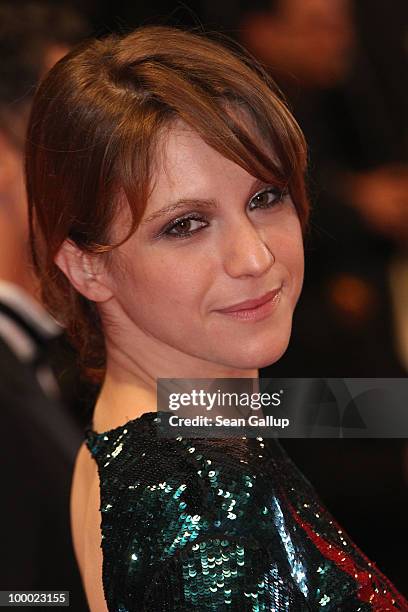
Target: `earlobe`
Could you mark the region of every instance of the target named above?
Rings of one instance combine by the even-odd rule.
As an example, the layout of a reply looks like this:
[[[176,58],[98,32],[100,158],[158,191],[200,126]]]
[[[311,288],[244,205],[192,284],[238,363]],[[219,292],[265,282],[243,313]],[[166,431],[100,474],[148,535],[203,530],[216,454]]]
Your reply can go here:
[[[107,285],[104,272],[99,270],[101,262],[97,262],[97,256],[93,256],[83,251],[71,241],[67,239],[61,246],[54,260],[56,264],[65,275],[76,290],[90,300],[98,302],[102,302],[106,301],[112,297],[112,292]]]

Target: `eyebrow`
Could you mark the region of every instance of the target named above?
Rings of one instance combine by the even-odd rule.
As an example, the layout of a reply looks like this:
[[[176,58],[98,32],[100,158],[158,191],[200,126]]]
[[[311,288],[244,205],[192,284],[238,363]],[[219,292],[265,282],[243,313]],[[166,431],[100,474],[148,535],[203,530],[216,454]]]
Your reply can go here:
[[[166,207],[154,212],[141,222],[143,225],[148,223],[156,219],[184,208],[187,206],[193,206],[200,209],[215,208],[218,206],[214,200],[200,199],[194,199],[182,199],[178,200],[174,203]]]
[[[185,198],[187,199],[180,199],[170,205],[156,211],[144,219],[141,224],[144,225],[156,219],[184,208],[187,206],[193,206],[199,209],[211,209],[217,208],[217,204],[215,200],[209,199]],[[255,179],[250,189],[250,194],[254,189],[259,188],[267,184],[259,179]]]

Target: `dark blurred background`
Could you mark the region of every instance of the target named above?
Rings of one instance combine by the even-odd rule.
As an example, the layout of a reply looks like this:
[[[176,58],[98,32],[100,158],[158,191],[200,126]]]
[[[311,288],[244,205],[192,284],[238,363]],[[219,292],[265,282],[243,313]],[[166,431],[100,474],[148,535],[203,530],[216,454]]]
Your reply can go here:
[[[265,66],[279,84],[310,145],[308,182],[312,205],[311,228],[306,240],[306,267],[304,291],[295,314],[292,340],[286,354],[278,363],[260,372],[264,377],[406,377],[408,373],[408,9],[407,0],[209,0],[176,2],[152,0],[148,2],[75,0],[48,4],[69,8],[64,18],[72,35],[50,41],[53,52],[43,64],[44,70],[78,39],[91,35],[101,36],[112,31],[124,32],[143,24],[170,24],[227,35],[246,47]],[[328,507],[357,544],[402,591],[408,596],[407,518],[408,498],[408,453],[406,440],[314,440],[284,440],[282,444],[314,485]],[[80,433],[89,421],[96,390],[80,380],[75,365],[75,355],[61,335],[49,348],[48,357],[61,391],[61,402]],[[25,85],[1,101],[4,111],[0,129],[12,140],[17,133],[15,108],[23,98],[29,100],[36,76],[29,72]],[[0,65],[12,70],[10,45],[4,21],[1,26]],[[0,277],[27,289],[23,271],[10,280],[2,270],[0,253]],[[0,239],[3,243],[14,231],[0,215]],[[47,6],[47,2],[16,2],[14,7]],[[5,172],[4,160],[1,167],[0,190]],[[0,80],[7,81],[7,73],[2,69]],[[14,36],[15,49],[20,49],[20,41]],[[12,130],[6,119],[12,117]]]

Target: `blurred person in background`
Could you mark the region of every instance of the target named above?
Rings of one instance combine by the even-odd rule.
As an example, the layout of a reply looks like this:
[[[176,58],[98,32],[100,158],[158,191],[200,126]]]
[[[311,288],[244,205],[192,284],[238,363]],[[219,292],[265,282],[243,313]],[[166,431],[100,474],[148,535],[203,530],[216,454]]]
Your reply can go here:
[[[63,403],[60,390],[51,367],[51,356],[63,330],[45,310],[37,298],[37,285],[28,262],[28,226],[23,171],[23,156],[26,124],[35,87],[41,76],[77,42],[82,39],[86,31],[83,21],[72,10],[33,2],[23,3],[1,2],[0,7],[0,254],[0,406],[1,410],[0,479],[3,502],[0,515],[0,538],[2,554],[0,584],[1,589],[71,590],[71,602],[78,611],[87,609],[73,554],[69,525],[69,494],[73,462],[82,437],[78,424]]]
[[[264,376],[406,377],[408,372],[408,113],[408,92],[404,84],[407,72],[408,5],[401,0],[394,0],[386,5],[378,0],[264,0],[218,3],[212,0],[205,0],[207,22],[240,40],[268,69],[281,86],[308,140],[310,162],[309,179],[313,208],[306,262],[304,291],[294,318],[292,342],[282,360],[262,372]],[[387,529],[377,533],[375,542],[380,544],[384,564],[403,588],[408,569],[404,552],[395,555],[394,539],[405,530],[407,490],[403,474],[404,440],[307,440],[287,441],[283,443],[314,481],[320,479],[322,496],[346,525],[352,525],[361,535],[360,544],[368,551],[374,544],[372,534],[377,524],[392,525],[391,532]],[[390,498],[402,509],[400,513],[390,513]],[[325,470],[321,465],[321,456],[325,456]],[[385,495],[384,482],[389,486]]]

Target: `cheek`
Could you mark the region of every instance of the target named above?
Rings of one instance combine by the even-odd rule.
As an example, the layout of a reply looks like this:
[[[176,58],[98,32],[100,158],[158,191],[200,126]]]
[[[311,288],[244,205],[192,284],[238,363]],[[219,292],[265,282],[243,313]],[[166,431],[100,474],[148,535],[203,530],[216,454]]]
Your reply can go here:
[[[302,234],[299,223],[293,225],[290,231],[281,236],[281,239],[275,245],[275,249],[276,265],[283,271],[284,289],[291,309],[294,309],[300,296],[304,278],[304,254]]]
[[[301,285],[303,281],[304,269],[304,252],[302,232],[297,213],[293,210],[282,219],[282,223],[272,228],[268,237],[268,244],[275,257],[277,265],[282,265],[286,270],[294,283],[295,281]]]
[[[293,279],[294,287],[296,294],[295,298],[297,302],[303,283],[304,277],[304,255],[303,238],[299,222],[297,226],[297,231],[292,233],[292,240],[291,244],[288,244],[288,250],[287,252],[289,272]]]
[[[124,300],[131,298],[134,303],[133,310],[143,314],[148,317],[154,313],[155,316],[171,316],[177,313],[188,312],[192,317],[193,313],[192,308],[200,303],[201,298],[205,292],[205,275],[198,264],[189,257],[184,256],[179,248],[177,253],[167,253],[165,257],[159,255],[148,257],[143,261],[139,261],[138,265],[128,269],[125,294],[121,292]]]
[[[304,251],[302,237],[300,233],[297,240],[292,240],[291,244],[288,241],[285,251],[284,256],[287,263],[288,270],[294,278],[296,278],[302,285],[304,273]]]

